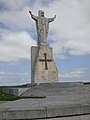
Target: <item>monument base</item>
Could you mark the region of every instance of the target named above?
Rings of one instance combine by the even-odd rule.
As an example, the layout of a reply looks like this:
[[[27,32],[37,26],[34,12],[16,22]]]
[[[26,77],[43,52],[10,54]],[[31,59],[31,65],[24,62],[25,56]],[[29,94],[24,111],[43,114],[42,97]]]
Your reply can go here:
[[[31,51],[31,66],[32,64],[31,69],[31,76],[32,74],[31,78],[31,82],[32,84],[35,83],[39,84],[42,83],[49,83],[58,82],[58,71],[56,67],[56,65],[53,58],[52,48],[51,48],[47,45],[45,44],[38,47],[32,46]]]
[[[47,83],[49,84],[43,83],[42,84],[35,86],[31,87],[25,92],[20,96],[36,96],[36,98],[20,99],[15,101],[11,101],[0,103],[0,120],[38,120],[90,120],[90,85],[85,85],[82,83],[75,83],[71,82],[73,83]],[[43,97],[41,95],[46,96],[46,97],[35,99],[39,96]]]

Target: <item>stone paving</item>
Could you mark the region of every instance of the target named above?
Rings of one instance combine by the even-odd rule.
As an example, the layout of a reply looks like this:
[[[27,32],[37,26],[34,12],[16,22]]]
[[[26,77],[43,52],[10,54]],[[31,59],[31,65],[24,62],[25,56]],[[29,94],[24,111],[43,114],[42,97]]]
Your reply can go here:
[[[78,116],[66,117],[62,118],[64,117],[60,118],[56,118],[46,119],[49,120],[90,120],[90,115],[84,115],[82,116]],[[39,120],[44,120],[42,119],[36,119]]]
[[[71,88],[66,87],[65,90],[63,87],[59,89],[58,87],[58,93],[60,94],[57,94],[57,91],[56,86],[54,89],[51,87],[53,91],[52,91],[48,89],[48,96],[47,94],[46,98],[38,99],[21,99],[19,100],[2,103],[0,105],[0,120],[6,119],[5,120],[9,119],[13,120],[12,119],[20,120],[18,119],[30,119],[32,120],[38,118],[36,119],[41,119],[50,118],[50,120],[89,120],[90,116],[90,86],[81,86],[83,87],[77,86],[79,87],[69,87]],[[42,92],[42,93],[46,93],[43,91],[47,88],[45,86]],[[67,116],[71,116],[73,115],[75,117],[66,117]],[[54,117],[60,117],[62,118],[52,118]],[[81,116],[75,116],[77,115],[83,115]],[[56,93],[55,91],[53,90],[56,90]],[[54,91],[54,93],[52,92]],[[51,91],[51,95],[50,93]],[[63,115],[64,117],[62,117]],[[87,114],[89,115],[86,115]]]

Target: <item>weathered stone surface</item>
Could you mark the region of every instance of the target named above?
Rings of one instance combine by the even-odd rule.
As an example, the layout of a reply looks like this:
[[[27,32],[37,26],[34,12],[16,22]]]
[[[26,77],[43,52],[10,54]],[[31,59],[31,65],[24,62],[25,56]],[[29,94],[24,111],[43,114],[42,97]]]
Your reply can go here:
[[[32,120],[36,118],[44,118],[57,117],[67,117],[67,115],[72,116],[90,114],[90,87],[88,87],[88,90],[81,93],[83,93],[82,95],[78,90],[78,94],[77,94],[73,92],[73,94],[64,94],[56,96],[47,96],[46,98],[42,99],[23,99],[15,101],[9,102],[4,103],[0,104],[0,116],[1,120],[4,119],[18,119],[16,120],[23,119],[30,119]]]
[[[36,47],[32,47],[31,50],[31,65],[32,63],[31,69],[31,73],[32,77],[31,78],[31,82],[32,84],[37,83],[37,84],[42,83],[49,83],[58,82],[58,71],[55,64],[53,57],[52,50],[53,49],[46,45],[43,46],[38,47],[40,48]],[[46,59],[44,55],[46,54]]]
[[[0,120],[15,120],[16,119],[17,120],[22,119],[26,119],[24,120],[29,119],[41,118],[45,118],[46,117],[46,113],[45,108],[39,108],[41,107],[34,109],[36,108],[33,108],[23,110],[24,108],[22,110],[18,109],[4,109],[0,110]]]
[[[51,48],[47,45],[46,40],[48,34],[49,24],[50,22],[54,21],[55,17],[56,19],[56,15],[52,18],[47,18],[44,16],[44,12],[41,10],[39,10],[38,15],[38,16],[33,15],[31,11],[29,11],[30,15],[31,15],[32,19],[34,19],[36,23],[37,33],[38,42],[38,46],[36,47],[33,46],[31,49],[31,82],[32,84],[37,83],[37,84],[42,83],[46,83],[57,82],[58,80],[58,71],[54,62],[52,50],[52,48]]]
[[[51,106],[49,107],[48,105],[47,110],[47,117],[57,117],[60,116],[58,117],[63,116],[78,115],[89,114],[90,112],[90,105],[89,104],[85,105],[77,104],[73,104],[69,105],[70,104],[66,105],[62,105],[58,106],[60,105],[55,106]]]
[[[67,117],[63,117],[59,118],[61,117],[57,118],[53,118],[49,119],[51,118],[47,119],[48,120],[90,120],[90,115],[84,115],[80,116],[75,116]],[[36,119],[39,120],[44,120],[42,119]]]
[[[86,89],[87,91],[87,87],[85,87],[85,85],[81,82],[72,82],[68,83],[42,83],[38,85],[36,84],[27,84],[27,87],[21,88],[3,88],[3,92],[14,95],[19,96],[23,95],[24,96],[33,96],[31,95],[36,96],[51,96],[60,95],[68,93],[69,94],[74,94],[72,93],[77,94],[79,91],[79,93],[83,93]]]
[[[73,95],[71,96],[76,95],[81,95],[87,93],[89,93],[90,91],[90,87],[88,86],[83,85],[83,83],[43,83],[36,86],[32,87],[31,87],[25,92],[23,93],[25,94],[22,93],[23,96],[32,96],[30,95],[39,96],[60,96],[67,95],[65,96],[69,95]]]
[[[44,12],[41,10],[38,11],[38,16],[33,15],[31,11],[29,11],[29,12],[31,16],[33,20],[34,19],[36,23],[36,26],[38,38],[38,45],[41,45],[42,43],[46,43],[46,39],[48,34],[49,24],[50,22],[54,21],[55,17],[56,19],[56,15],[52,18],[47,18],[44,16]]]

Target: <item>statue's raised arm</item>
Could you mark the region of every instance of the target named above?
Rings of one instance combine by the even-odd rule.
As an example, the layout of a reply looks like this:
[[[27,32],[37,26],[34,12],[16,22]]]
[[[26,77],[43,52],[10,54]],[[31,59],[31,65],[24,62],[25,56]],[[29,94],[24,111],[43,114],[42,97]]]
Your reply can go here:
[[[30,14],[33,20],[34,18],[35,22],[37,20],[37,16],[33,15],[31,11],[29,11]]]
[[[55,17],[56,19],[56,14],[53,18],[48,18],[49,23],[50,22],[54,21]]]
[[[34,19],[36,23],[37,34],[38,38],[38,45],[43,44],[41,43],[46,43],[47,35],[48,35],[49,23],[53,21],[54,21],[55,17],[56,19],[56,15],[52,18],[46,18],[44,15],[44,11],[40,10],[38,12],[38,16],[33,15],[31,11],[29,11],[30,15],[31,15],[32,19]]]

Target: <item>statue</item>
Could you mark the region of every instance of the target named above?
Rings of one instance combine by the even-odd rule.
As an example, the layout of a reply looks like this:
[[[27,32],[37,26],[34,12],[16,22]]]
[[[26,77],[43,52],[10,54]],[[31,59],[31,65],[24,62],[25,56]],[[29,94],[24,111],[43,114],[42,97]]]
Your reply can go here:
[[[31,11],[29,11],[30,14],[32,19],[34,19],[36,23],[36,27],[38,39],[38,46],[32,46],[31,49],[31,82],[32,84],[36,83],[40,84],[41,83],[49,83],[58,82],[58,71],[55,63],[53,57],[53,52],[51,47],[49,47],[49,46],[46,42],[47,37],[48,33],[49,25],[50,22],[54,21],[55,17],[56,19],[56,15],[52,18],[47,18],[44,16],[44,12],[41,10],[38,11],[38,16],[33,15]]]
[[[33,15],[31,11],[29,11],[30,14],[33,20],[34,19],[36,22],[36,26],[38,38],[38,45],[42,45],[40,44],[46,43],[46,39],[48,34],[49,24],[50,22],[54,21],[55,17],[56,19],[56,15],[52,18],[48,18],[44,17],[44,12],[41,10],[38,11],[38,16]]]

